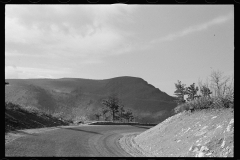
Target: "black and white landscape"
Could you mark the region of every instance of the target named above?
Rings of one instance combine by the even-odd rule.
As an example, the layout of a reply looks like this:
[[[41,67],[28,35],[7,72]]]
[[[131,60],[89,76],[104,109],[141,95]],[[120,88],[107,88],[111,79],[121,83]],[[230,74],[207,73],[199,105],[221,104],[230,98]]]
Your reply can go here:
[[[13,157],[24,156],[29,157],[165,157],[233,157],[234,111],[234,5],[129,5],[125,4],[99,5],[40,5],[36,3],[29,5],[21,5],[5,4],[5,157]]]

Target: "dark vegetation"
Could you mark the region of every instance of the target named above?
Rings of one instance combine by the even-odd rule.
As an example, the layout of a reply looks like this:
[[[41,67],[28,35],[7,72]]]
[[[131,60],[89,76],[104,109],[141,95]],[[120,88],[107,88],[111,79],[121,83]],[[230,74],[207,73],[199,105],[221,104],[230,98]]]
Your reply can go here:
[[[5,101],[20,105],[25,108],[34,107],[44,112],[63,119],[72,120],[76,123],[83,121],[100,120],[112,120],[113,116],[108,109],[110,109],[101,103],[114,93],[117,94],[117,98],[121,100],[120,106],[117,110],[116,115],[114,110],[114,121],[122,121],[127,122],[133,120],[132,116],[134,117],[134,121],[145,123],[159,123],[175,113],[171,112],[177,105],[174,97],[168,95],[160,90],[149,84],[141,78],[131,77],[119,77],[115,78],[102,80],[96,80],[73,78],[51,79],[7,79],[6,81],[11,84],[5,87]],[[102,114],[98,116],[94,115],[99,112]],[[102,108],[104,108],[102,112]]]
[[[203,84],[200,80],[199,83],[199,88],[195,86],[195,83],[194,83],[188,87],[184,87],[187,85],[181,83],[181,81],[179,81],[175,85],[176,89],[175,94],[177,97],[176,103],[177,101],[178,105],[175,109],[175,113],[183,112],[181,111],[188,110],[193,111],[205,109],[211,109],[230,108],[234,108],[234,81],[233,77],[228,77],[223,75],[223,73],[219,71],[213,71],[210,76],[210,80],[211,82],[209,85],[208,81]],[[184,96],[185,95],[189,96],[188,97],[185,101]],[[201,93],[197,94],[199,90],[200,92]]]
[[[100,117],[102,117],[102,120],[107,121],[107,117],[112,116],[110,117],[113,122],[128,122],[128,123],[134,120],[134,117],[132,111],[130,109],[126,110],[120,100],[117,96],[116,94],[112,94],[106,99],[104,99],[102,100],[103,108],[96,113],[95,114],[95,115],[98,121],[99,119],[100,121]],[[110,116],[105,116],[108,114]]]
[[[70,122],[63,120],[46,113],[42,112],[37,109],[33,108],[23,108],[22,106],[9,102],[5,102],[5,133],[11,131],[13,131],[21,129],[26,129],[39,128],[48,127],[59,126],[68,125]]]

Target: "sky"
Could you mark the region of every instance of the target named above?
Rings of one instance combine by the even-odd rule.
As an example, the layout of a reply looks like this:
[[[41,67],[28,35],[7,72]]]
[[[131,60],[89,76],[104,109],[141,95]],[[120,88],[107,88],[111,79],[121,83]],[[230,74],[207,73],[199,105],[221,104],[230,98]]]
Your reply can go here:
[[[139,77],[173,97],[175,89],[175,84],[179,80],[188,86],[193,83],[197,83],[199,79],[205,81],[212,71],[220,71],[227,75],[233,75],[234,69],[234,5],[128,5],[119,3],[110,5],[13,5],[9,4],[5,6],[5,79],[51,78],[65,78],[107,79],[122,76]]]

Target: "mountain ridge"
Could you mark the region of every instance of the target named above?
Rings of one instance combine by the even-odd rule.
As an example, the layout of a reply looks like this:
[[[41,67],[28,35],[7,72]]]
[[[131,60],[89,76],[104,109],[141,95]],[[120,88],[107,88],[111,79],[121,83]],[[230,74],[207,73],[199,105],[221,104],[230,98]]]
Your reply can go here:
[[[112,94],[117,94],[118,97],[127,108],[132,109],[135,113],[138,121],[143,122],[157,122],[161,121],[172,114],[172,110],[176,107],[175,98],[156,88],[143,79],[138,77],[123,76],[121,77],[116,77],[108,79],[100,80],[77,78],[41,79],[7,79],[5,80],[11,84],[5,87],[5,100],[25,106],[33,106],[53,113],[62,111],[65,114],[70,116],[75,114],[75,116],[78,114],[82,116],[86,116],[91,119],[94,119],[93,113],[100,109],[102,107],[101,100],[106,98]]]

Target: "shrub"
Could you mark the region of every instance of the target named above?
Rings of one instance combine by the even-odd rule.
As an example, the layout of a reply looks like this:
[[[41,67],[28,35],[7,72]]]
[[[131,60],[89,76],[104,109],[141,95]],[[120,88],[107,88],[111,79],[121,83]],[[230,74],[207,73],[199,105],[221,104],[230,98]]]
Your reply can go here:
[[[218,71],[213,71],[210,76],[211,83],[209,88],[208,82],[206,82],[203,86],[201,82],[199,82],[199,83],[201,95],[197,95],[195,100],[195,96],[198,90],[194,83],[188,87],[187,88],[188,99],[189,101],[183,104],[178,105],[174,110],[175,114],[181,112],[185,110],[192,110],[190,111],[212,108],[234,108],[234,76],[230,77],[224,76],[222,72]],[[174,93],[180,90],[178,88],[182,88],[183,91],[185,86],[181,87],[181,81],[178,81],[179,84],[175,84],[175,85],[177,89]],[[214,96],[209,97],[211,94],[212,96],[212,92]],[[180,92],[183,94],[184,96],[184,92]]]
[[[210,97],[200,97],[198,98],[183,104],[182,104],[178,106],[174,109],[175,113],[177,113],[181,112],[185,110],[189,110],[192,111],[205,109],[212,108],[234,108],[234,100],[233,96],[229,95],[224,95],[226,96]]]
[[[198,98],[193,100],[180,105],[175,108],[175,113],[178,113],[183,111],[185,110],[189,111],[188,110],[192,111],[205,109],[210,108],[211,108],[213,103],[213,99],[209,97],[200,97]]]
[[[22,109],[30,113],[35,113],[36,114],[40,112],[40,111],[37,107],[31,106],[24,106],[26,107],[22,107]]]
[[[226,96],[220,96],[212,98],[214,99],[214,102],[213,107],[216,108],[234,108],[234,100],[233,96],[229,95],[224,95]]]
[[[174,108],[174,112],[177,113],[183,112],[185,110],[189,110],[189,103],[184,103],[182,104],[181,104]]]
[[[213,103],[213,99],[210,97],[201,97],[199,98],[198,98],[194,100],[189,102],[189,103],[191,110],[200,110],[204,109],[211,108],[211,107]]]
[[[54,112],[53,114],[52,112],[52,117],[59,119],[63,119],[64,115],[64,113],[62,112]]]
[[[77,124],[78,123],[83,123],[89,119],[85,116],[81,115],[78,116],[76,116],[72,119],[73,123]]]
[[[5,109],[17,110],[21,110],[21,106],[17,104],[15,104],[11,102],[5,102]]]

